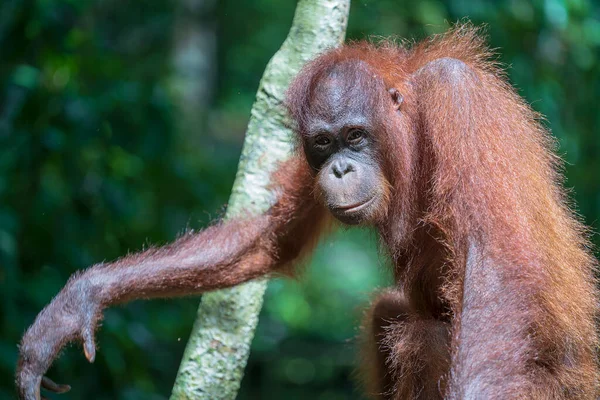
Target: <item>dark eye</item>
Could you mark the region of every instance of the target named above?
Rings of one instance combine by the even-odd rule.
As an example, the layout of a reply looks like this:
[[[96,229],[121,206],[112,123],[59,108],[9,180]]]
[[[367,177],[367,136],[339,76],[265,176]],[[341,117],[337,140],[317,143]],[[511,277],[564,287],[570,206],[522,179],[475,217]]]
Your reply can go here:
[[[347,141],[353,144],[356,144],[361,142],[364,137],[366,133],[364,130],[360,129],[352,129],[348,132],[347,137]]]
[[[321,147],[323,147],[327,146],[331,143],[331,139],[328,136],[324,135],[318,135],[315,139],[315,144]]]

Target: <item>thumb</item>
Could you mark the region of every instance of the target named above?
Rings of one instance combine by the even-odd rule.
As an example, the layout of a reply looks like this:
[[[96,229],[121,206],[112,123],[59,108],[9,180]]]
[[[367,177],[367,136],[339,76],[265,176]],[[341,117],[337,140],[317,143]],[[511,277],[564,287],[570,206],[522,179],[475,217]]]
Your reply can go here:
[[[96,354],[96,349],[94,337],[94,332],[92,327],[88,325],[82,329],[83,347],[85,356],[90,363],[94,362]]]

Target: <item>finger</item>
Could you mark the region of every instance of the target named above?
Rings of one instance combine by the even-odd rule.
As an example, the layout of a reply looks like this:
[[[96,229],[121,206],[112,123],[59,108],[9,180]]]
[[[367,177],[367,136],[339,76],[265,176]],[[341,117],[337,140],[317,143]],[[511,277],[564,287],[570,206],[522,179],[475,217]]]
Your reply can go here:
[[[42,388],[43,388],[56,393],[63,393],[67,392],[71,389],[70,385],[64,384],[58,384],[53,381],[49,378],[45,376],[42,379],[41,384]]]
[[[90,363],[94,362],[96,354],[95,342],[94,341],[93,330],[88,328],[84,328],[83,332],[82,332],[84,352],[85,356]]]
[[[29,371],[20,371],[20,372],[17,378],[17,386],[20,400],[40,400],[40,387],[41,377],[37,376]]]

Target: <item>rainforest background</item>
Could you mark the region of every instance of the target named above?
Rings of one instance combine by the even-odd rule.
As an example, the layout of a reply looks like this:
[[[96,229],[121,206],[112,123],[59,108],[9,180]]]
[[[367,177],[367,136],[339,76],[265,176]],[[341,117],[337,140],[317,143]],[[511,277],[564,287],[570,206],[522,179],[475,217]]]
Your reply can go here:
[[[13,380],[18,341],[29,324],[76,270],[141,249],[144,245],[168,243],[186,228],[200,229],[222,215],[234,178],[250,110],[264,66],[288,34],[296,2],[288,0],[5,0],[0,3],[0,294],[0,399],[14,399]],[[594,244],[599,245],[600,186],[600,3],[592,0],[422,0],[418,1],[353,0],[347,37],[354,40],[376,35],[418,39],[447,30],[449,23],[467,18],[477,25],[486,24],[490,46],[498,49],[498,59],[507,66],[508,78],[532,107],[547,117],[544,122],[556,136],[577,211],[590,227]],[[386,262],[378,259],[376,238],[372,233],[355,229],[337,233],[322,244],[299,281],[277,279],[270,282],[239,399],[361,399],[351,377],[356,356],[355,342],[362,310],[373,288],[387,285]],[[140,301],[108,310],[97,338],[100,346],[95,365],[89,365],[76,345],[67,350],[49,373],[57,381],[73,384],[69,399],[167,400],[200,297],[170,300]]]

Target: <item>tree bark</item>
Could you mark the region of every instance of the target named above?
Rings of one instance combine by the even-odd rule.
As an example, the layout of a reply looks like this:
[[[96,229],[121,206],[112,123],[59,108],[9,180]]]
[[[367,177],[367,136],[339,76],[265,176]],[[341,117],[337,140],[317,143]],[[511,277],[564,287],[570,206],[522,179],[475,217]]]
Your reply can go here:
[[[280,49],[269,62],[260,83],[256,99],[253,106],[237,174],[225,218],[263,212],[273,203],[274,195],[267,189],[270,176],[278,164],[290,155],[292,148],[290,122],[283,104],[284,93],[292,79],[306,62],[325,50],[340,45],[344,39],[350,5],[350,0],[300,0],[287,38]],[[233,288],[210,293],[204,295],[174,385],[171,400],[192,399],[234,399],[239,389],[266,287],[266,280],[258,280]]]

